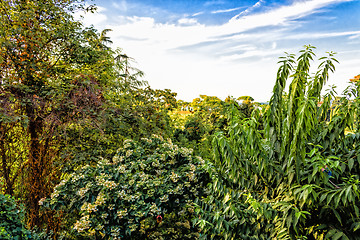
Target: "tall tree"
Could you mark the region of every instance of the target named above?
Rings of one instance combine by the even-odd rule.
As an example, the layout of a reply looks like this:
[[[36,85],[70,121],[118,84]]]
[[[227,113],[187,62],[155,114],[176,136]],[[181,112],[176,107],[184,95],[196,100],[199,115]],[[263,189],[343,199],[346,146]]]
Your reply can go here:
[[[68,0],[53,0],[49,1],[35,0],[8,0],[0,2],[0,66],[2,70],[0,76],[1,85],[0,89],[1,123],[2,137],[0,143],[2,163],[2,175],[5,179],[6,184],[5,188],[8,193],[12,193],[14,187],[12,182],[17,175],[16,171],[23,170],[24,195],[27,208],[29,212],[29,226],[40,225],[41,221],[38,202],[43,197],[51,192],[53,179],[57,177],[54,173],[55,166],[53,161],[56,157],[59,150],[54,142],[57,137],[56,132],[60,123],[66,118],[70,119],[77,111],[70,112],[69,106],[78,107],[79,92],[72,94],[74,88],[83,88],[82,103],[88,99],[95,101],[101,97],[97,88],[106,79],[103,75],[109,64],[97,65],[98,61],[104,59],[105,48],[93,48],[92,45],[101,46],[102,42],[90,40],[89,35],[96,35],[93,29],[82,29],[81,24],[73,19],[72,14],[75,10],[86,8],[82,1]],[[10,153],[14,154],[16,148],[4,137],[10,133],[18,133],[19,139],[12,138],[11,141],[15,141],[23,152],[18,154],[22,159],[16,169],[10,167]]]

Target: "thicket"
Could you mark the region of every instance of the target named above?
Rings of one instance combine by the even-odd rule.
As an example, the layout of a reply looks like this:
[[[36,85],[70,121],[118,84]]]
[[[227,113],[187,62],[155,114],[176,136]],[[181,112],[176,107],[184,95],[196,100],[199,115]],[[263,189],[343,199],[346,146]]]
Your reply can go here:
[[[128,140],[124,141],[124,147],[120,148],[112,159],[101,159],[95,166],[87,165],[69,175],[57,185],[49,200],[43,199],[40,203],[61,211],[63,216],[66,220],[68,227],[64,229],[67,240],[81,235],[88,239],[97,239],[102,238],[111,239],[195,239],[199,235],[198,230],[190,223],[194,216],[194,199],[203,196],[205,187],[207,183],[207,176],[202,166],[206,162],[199,157],[195,157],[192,150],[174,145],[169,138],[166,142],[159,136],[154,135],[150,138],[143,138],[139,141]]]
[[[320,63],[315,75],[310,75],[310,65],[315,55],[312,46],[306,46],[297,59],[291,53],[281,59],[273,94],[267,109],[253,111],[251,118],[241,119],[236,111],[232,113],[231,124],[228,134],[218,133],[213,140],[214,162],[208,166],[208,171],[213,180],[210,185],[211,193],[207,198],[199,202],[198,214],[203,217],[198,222],[205,232],[204,239],[359,239],[360,234],[359,193],[359,166],[360,142],[359,123],[360,109],[359,82],[355,82],[346,89],[341,98],[336,98],[333,89],[321,98],[322,87],[328,79],[330,73],[335,70],[333,52],[319,59]],[[288,93],[284,91],[287,79],[291,80]]]
[[[131,66],[132,59],[118,50],[113,50],[106,45],[110,42],[106,34],[109,30],[105,30],[99,33],[94,28],[83,28],[80,22],[74,20],[72,14],[76,11],[94,11],[93,5],[86,7],[83,1],[33,1],[12,0],[0,2],[0,49],[1,82],[0,95],[0,123],[1,191],[19,198],[26,206],[26,223],[31,227],[45,227],[58,232],[62,221],[51,211],[40,211],[38,203],[40,199],[50,196],[56,184],[60,182],[63,174],[70,173],[83,165],[96,163],[100,157],[108,158],[113,156],[124,140],[128,138],[140,139],[155,133],[166,137],[171,135],[170,119],[167,114],[167,109],[174,106],[176,94],[168,90],[155,90],[148,87],[146,82],[141,79],[142,72]]]
[[[24,223],[24,210],[17,204],[15,200],[8,195],[4,195],[0,194],[0,238],[3,239],[12,239],[16,240],[25,239],[32,239],[30,230],[29,232],[26,227]]]

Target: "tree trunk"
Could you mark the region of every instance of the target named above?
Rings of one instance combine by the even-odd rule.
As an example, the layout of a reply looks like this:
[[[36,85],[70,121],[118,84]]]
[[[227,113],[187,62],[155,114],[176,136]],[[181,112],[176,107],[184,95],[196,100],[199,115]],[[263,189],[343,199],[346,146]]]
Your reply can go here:
[[[30,136],[30,144],[28,164],[28,178],[27,182],[28,186],[28,196],[26,200],[29,212],[29,223],[30,227],[39,226],[41,222],[40,220],[39,207],[39,200],[45,196],[44,189],[44,183],[45,185],[44,177],[45,167],[44,159],[42,155],[42,145],[39,138],[41,137],[43,129],[43,120],[38,116],[34,115],[35,110],[33,107],[28,105],[26,108],[26,112],[29,119],[29,124],[28,129]]]
[[[10,178],[10,171],[7,160],[6,150],[5,145],[6,129],[0,124],[0,134],[1,132],[0,141],[0,152],[3,176],[5,183],[5,194],[13,195],[13,190],[14,192],[13,185],[13,184]]]

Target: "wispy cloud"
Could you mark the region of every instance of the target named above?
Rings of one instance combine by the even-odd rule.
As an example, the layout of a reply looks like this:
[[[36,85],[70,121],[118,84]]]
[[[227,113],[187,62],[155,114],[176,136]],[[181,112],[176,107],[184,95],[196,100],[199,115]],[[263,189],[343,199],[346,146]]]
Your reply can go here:
[[[126,0],[122,0],[119,2],[112,2],[112,5],[113,7],[122,11],[127,11],[128,9],[128,5]]]
[[[249,13],[255,9],[261,6],[261,5],[264,1],[262,0],[260,0],[257,2],[252,6],[241,12],[237,15],[233,17],[230,21],[233,21],[244,15],[248,14]]]
[[[202,11],[200,12],[198,12],[191,15],[193,17],[198,16],[204,14],[204,12]]]
[[[239,54],[235,54],[227,56],[223,56],[220,58],[224,61],[230,62],[235,61],[251,58],[255,58],[260,59],[265,58],[269,56],[274,56],[276,60],[276,56],[279,56],[283,54],[283,49],[276,50],[272,49],[265,50],[263,49],[255,49],[253,50],[247,51]]]
[[[215,77],[224,81],[238,81],[238,75],[245,79],[252,79],[255,71],[257,75],[255,81],[242,82],[236,87],[232,87],[230,91],[223,83],[221,87],[209,82],[205,87],[214,87],[214,94],[221,96],[231,94],[232,89],[244,89],[244,95],[257,95],[256,91],[251,89],[257,89],[259,85],[258,79],[265,79],[272,71],[276,76],[276,57],[281,55],[285,51],[294,51],[282,45],[282,41],[304,39],[324,39],[338,37],[346,37],[355,42],[360,35],[360,31],[326,31],[313,33],[295,32],[294,30],[303,24],[300,20],[304,17],[309,16],[333,4],[344,2],[350,0],[318,0],[296,1],[288,5],[268,7],[261,12],[254,9],[260,8],[265,1],[261,0],[244,11],[236,15],[227,22],[220,25],[204,25],[194,17],[205,13],[200,9],[196,14],[183,15],[170,23],[158,23],[154,17],[122,16],[121,21],[105,23],[105,15],[106,9],[100,9],[97,16],[85,17],[85,21],[106,28],[110,28],[114,31],[108,34],[114,42],[114,46],[122,47],[127,54],[135,58],[139,63],[142,70],[146,73],[149,80],[154,79],[153,87],[170,88],[177,92],[187,92],[191,94],[199,89],[205,89],[203,83],[198,83],[196,79],[209,79]],[[240,11],[242,7],[212,11],[216,13]],[[271,88],[273,78],[264,83],[260,86]],[[208,5],[221,5],[223,1],[207,1]],[[271,89],[269,93],[263,94],[262,99],[266,100],[271,93]],[[261,61],[262,72],[258,74],[258,66]],[[294,47],[290,42],[288,46]],[[206,94],[211,94],[209,89]],[[181,99],[185,95],[180,95]]]
[[[360,34],[356,34],[351,36],[350,35],[349,39],[360,39]]]
[[[213,14],[222,13],[226,13],[235,11],[245,8],[243,7],[236,7],[238,8],[225,9],[221,10],[217,10],[210,12]]]
[[[291,20],[304,16],[310,15],[322,7],[348,0],[311,0],[307,1],[295,2],[291,5],[270,9],[265,12],[243,16],[237,15],[222,25],[208,26],[200,23],[194,18],[182,18],[177,20],[177,23],[156,23],[155,18],[145,17],[123,17],[126,21],[105,26],[114,30],[110,36],[123,39],[147,39],[147,46],[155,47],[164,52],[176,49],[192,49],[195,53],[200,43],[207,43],[207,45],[214,45],[214,49],[208,46],[209,51],[214,53],[223,51],[218,49],[216,43],[222,41],[229,42],[241,45],[247,41],[256,41],[261,42],[268,41],[270,48],[275,48],[272,44],[278,40],[284,38],[292,39],[307,38],[323,38],[348,35],[353,37],[360,32],[342,32],[307,34],[294,34],[287,36],[273,30],[270,36],[264,28],[263,33],[246,33],[250,30],[263,27],[278,26],[280,30],[285,27],[288,28],[292,24]],[[89,22],[94,21],[98,23],[106,20],[104,13],[105,9],[100,8],[96,16],[91,15],[91,19],[84,19]],[[256,7],[259,7],[264,0],[261,0],[246,10]],[[208,1],[213,4],[218,3],[221,1]],[[121,41],[124,46],[127,42]],[[217,38],[217,41],[212,41]],[[132,45],[135,43],[128,43]]]
[[[306,1],[295,2],[293,5],[284,6],[266,11],[266,12],[243,16],[236,15],[229,21],[228,28],[241,29],[241,30],[254,28],[263,26],[282,25],[290,24],[290,20],[298,19],[299,18],[310,15],[322,8],[336,3],[350,1],[348,0],[310,0]]]
[[[342,32],[336,32],[318,33],[311,33],[295,34],[287,36],[283,36],[287,39],[312,39],[329,38],[340,37],[349,36],[349,40],[350,39],[356,38],[360,36],[360,31],[344,31]]]

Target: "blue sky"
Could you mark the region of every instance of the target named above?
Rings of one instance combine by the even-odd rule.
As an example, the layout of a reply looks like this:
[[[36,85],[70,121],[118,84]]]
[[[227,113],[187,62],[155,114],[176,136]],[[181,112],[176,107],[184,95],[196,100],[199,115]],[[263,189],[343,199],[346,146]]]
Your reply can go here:
[[[317,48],[316,53],[318,57],[324,56],[326,51],[333,51],[338,53],[335,57],[341,62],[336,67],[336,73],[330,76],[329,85],[337,84],[339,93],[346,87],[349,79],[360,73],[360,0],[253,0],[240,1],[218,0],[94,0],[99,10],[94,14],[86,14],[83,20],[86,26],[93,25],[100,30],[107,28],[114,30],[109,35],[113,41],[112,48],[120,47],[127,54],[136,60],[136,66],[145,72],[145,78],[151,87],[161,89],[168,88],[178,93],[178,99],[190,101],[202,94],[220,97],[222,99],[229,95],[235,97],[250,95],[258,101],[266,101],[270,98],[276,76],[278,57],[283,56],[285,52],[296,53],[305,45],[311,44]]]

